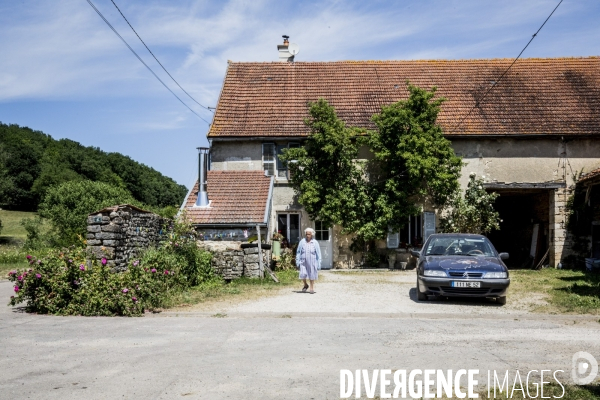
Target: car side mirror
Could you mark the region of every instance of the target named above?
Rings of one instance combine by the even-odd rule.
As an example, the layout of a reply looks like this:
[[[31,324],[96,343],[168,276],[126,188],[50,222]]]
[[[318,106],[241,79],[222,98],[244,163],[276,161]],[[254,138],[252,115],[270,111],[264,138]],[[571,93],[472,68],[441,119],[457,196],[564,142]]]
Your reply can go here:
[[[509,253],[503,252],[504,253],[499,253],[499,257],[502,261],[503,260],[509,259]]]
[[[411,250],[411,252],[410,252],[412,256],[419,258],[421,254],[420,253],[420,252],[415,250]]]

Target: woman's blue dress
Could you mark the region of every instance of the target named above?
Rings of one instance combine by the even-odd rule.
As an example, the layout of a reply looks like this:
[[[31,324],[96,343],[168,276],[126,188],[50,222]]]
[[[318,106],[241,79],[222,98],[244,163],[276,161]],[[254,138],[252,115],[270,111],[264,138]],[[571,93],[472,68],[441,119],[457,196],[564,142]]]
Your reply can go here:
[[[309,242],[303,239],[298,247],[297,260],[297,264],[300,270],[299,274],[299,278],[302,279],[317,280],[318,276],[318,271],[320,268],[320,250],[318,242],[314,239]]]

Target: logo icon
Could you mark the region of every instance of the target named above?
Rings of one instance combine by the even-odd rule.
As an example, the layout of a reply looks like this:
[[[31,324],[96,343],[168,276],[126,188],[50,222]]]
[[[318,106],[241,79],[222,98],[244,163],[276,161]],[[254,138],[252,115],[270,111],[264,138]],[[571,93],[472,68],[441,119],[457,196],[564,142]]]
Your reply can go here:
[[[463,276],[464,278],[468,278],[469,276],[468,272],[464,272]]]
[[[571,375],[574,383],[580,385],[584,385],[589,384],[594,381],[594,380],[598,374],[598,362],[591,354],[586,352],[581,351],[574,354],[572,360],[572,373]]]

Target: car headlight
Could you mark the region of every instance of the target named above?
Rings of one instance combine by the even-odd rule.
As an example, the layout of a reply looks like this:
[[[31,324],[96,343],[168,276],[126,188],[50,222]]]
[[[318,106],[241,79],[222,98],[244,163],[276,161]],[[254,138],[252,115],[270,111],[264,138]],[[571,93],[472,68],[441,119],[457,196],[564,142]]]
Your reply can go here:
[[[487,272],[486,274],[485,272],[484,278],[489,278],[502,279],[507,278],[507,273],[505,272]]]
[[[424,276],[439,277],[446,277],[447,275],[445,271],[437,270],[425,270],[424,272]]]

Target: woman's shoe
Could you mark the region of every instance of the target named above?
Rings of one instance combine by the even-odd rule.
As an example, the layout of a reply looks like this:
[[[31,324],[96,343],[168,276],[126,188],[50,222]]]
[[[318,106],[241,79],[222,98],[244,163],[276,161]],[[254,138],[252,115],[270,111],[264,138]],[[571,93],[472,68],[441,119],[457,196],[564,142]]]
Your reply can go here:
[[[306,284],[302,289],[302,292],[306,292],[309,287],[310,286]]]

